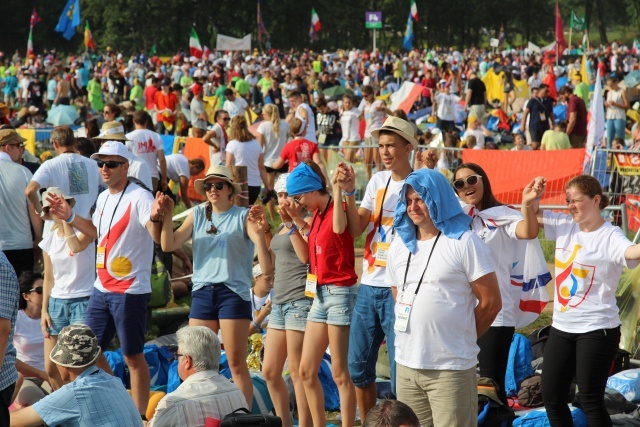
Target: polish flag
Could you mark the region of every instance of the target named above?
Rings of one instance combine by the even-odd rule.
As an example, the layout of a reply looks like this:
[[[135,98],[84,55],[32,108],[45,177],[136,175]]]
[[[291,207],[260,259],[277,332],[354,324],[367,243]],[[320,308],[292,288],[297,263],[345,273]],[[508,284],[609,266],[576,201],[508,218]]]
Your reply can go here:
[[[408,114],[416,100],[421,95],[423,86],[405,81],[397,92],[393,93],[390,98],[392,102],[390,110],[394,111],[400,109],[404,111]]]

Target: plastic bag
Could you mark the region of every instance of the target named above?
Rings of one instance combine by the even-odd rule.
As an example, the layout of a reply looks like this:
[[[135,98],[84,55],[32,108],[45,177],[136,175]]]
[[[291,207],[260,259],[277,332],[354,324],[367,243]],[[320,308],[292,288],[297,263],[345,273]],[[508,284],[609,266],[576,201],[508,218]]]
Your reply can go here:
[[[638,314],[640,307],[640,266],[632,270],[624,268],[616,291],[616,297],[621,323],[621,338],[620,347],[634,355],[637,348],[636,339],[637,334]]]

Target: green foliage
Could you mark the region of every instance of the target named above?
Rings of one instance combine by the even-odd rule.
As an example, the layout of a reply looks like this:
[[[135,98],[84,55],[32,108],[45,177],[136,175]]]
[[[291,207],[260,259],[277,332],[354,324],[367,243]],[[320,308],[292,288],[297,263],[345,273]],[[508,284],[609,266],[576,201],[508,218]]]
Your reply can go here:
[[[194,25],[202,43],[214,49],[216,33],[240,37],[252,32],[256,46],[256,0],[221,1],[217,0],[80,0],[82,22],[89,20],[99,52],[108,46],[127,54],[147,51],[156,43],[158,54],[164,56],[187,50],[190,28]],[[364,15],[367,10],[382,10],[385,27],[378,34],[378,46],[383,50],[400,48],[411,0],[353,0],[346,2],[331,0],[261,0],[262,18],[271,37],[271,45],[282,50],[309,48],[316,50],[356,47],[371,48],[373,32],[364,28]],[[539,44],[553,41],[555,0],[504,0],[498,1],[456,0],[416,0],[420,20],[415,25],[415,47],[449,46],[459,48],[471,46],[488,46],[489,37],[499,37],[500,27],[504,25],[506,44],[516,45],[530,41]],[[619,38],[628,42],[638,35],[635,29],[640,22],[640,0],[560,0],[565,30],[569,31],[569,17],[572,10],[579,16],[586,15],[591,40],[604,42]],[[51,0],[36,4],[42,21],[34,30],[34,46],[37,51],[54,48],[69,53],[83,52],[82,25],[77,28],[77,35],[69,42],[54,30],[66,0]],[[21,0],[3,0],[4,9],[12,13],[0,14],[0,50],[12,53],[16,48],[25,53],[32,3]],[[322,24],[319,42],[310,44],[308,35],[311,6],[316,8]],[[574,45],[582,37],[577,33],[573,38]],[[615,34],[607,34],[615,28]]]

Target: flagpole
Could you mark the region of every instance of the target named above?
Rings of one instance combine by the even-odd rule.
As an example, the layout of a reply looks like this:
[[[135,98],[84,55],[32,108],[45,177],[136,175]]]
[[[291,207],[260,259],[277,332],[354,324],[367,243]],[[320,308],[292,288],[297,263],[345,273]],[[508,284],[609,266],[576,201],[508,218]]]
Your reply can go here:
[[[568,49],[569,47],[569,54],[571,54],[571,50],[572,34],[572,25],[570,25],[569,42]],[[573,23],[572,21],[571,24]]]

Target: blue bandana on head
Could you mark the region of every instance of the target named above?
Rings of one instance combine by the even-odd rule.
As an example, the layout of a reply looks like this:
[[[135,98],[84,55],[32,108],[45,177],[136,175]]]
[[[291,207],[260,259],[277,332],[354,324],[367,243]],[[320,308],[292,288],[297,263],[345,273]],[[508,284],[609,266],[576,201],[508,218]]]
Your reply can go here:
[[[288,176],[286,182],[287,192],[289,196],[295,196],[300,194],[323,189],[321,178],[317,175],[311,167],[304,163],[300,163]]]
[[[446,236],[453,239],[459,239],[465,231],[469,230],[471,218],[464,213],[454,192],[445,176],[437,171],[423,168],[413,172],[406,178],[394,216],[394,228],[412,254],[416,252],[416,227],[407,214],[406,193],[409,185],[426,204],[434,226]]]

